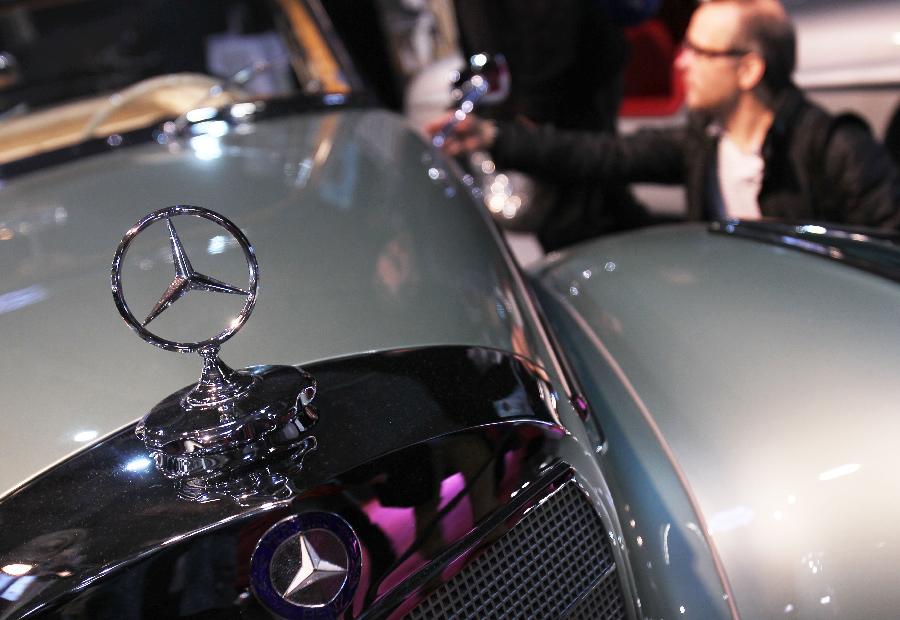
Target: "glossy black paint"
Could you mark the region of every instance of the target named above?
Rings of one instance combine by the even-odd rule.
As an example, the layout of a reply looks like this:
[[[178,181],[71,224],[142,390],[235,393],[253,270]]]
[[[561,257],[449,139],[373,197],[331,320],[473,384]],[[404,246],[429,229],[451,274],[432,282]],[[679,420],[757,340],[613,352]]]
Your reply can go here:
[[[360,580],[349,607],[338,618],[397,618],[461,567],[451,563],[476,555],[481,545],[507,531],[545,486],[569,470],[552,456],[563,434],[530,422],[513,422],[456,433],[420,444],[358,468],[326,484],[310,489],[294,502],[248,518],[238,519],[152,554],[144,560],[107,577],[37,616],[54,618],[271,617],[251,591],[251,555],[256,543],[272,525],[293,514],[332,513],[347,521],[359,538],[362,561]],[[526,483],[534,490],[528,495],[511,496]],[[453,482],[471,476],[457,487]]]
[[[308,455],[294,482],[298,491],[293,499],[245,508],[228,499],[202,504],[180,500],[171,482],[153,469],[144,447],[128,428],[35,479],[0,501],[0,548],[9,549],[0,562],[33,564],[40,587],[29,588],[15,601],[0,600],[0,619],[41,611],[72,617],[96,617],[85,610],[116,609],[115,601],[125,601],[119,617],[193,616],[187,609],[251,611],[257,603],[249,593],[249,556],[262,533],[279,519],[310,510],[333,512],[345,519],[358,534],[364,551],[360,586],[346,615],[351,618],[370,608],[383,616],[405,601],[449,561],[480,544],[475,525],[507,518],[529,499],[523,488],[569,469],[558,456],[568,443],[567,460],[590,485],[601,486],[600,474],[589,452],[575,447],[555,412],[555,395],[538,366],[500,351],[463,347],[436,347],[383,353],[326,362],[308,367],[320,385],[316,400],[320,421],[311,431],[320,446]],[[195,579],[179,591],[176,575],[194,562],[210,578],[207,585]]]

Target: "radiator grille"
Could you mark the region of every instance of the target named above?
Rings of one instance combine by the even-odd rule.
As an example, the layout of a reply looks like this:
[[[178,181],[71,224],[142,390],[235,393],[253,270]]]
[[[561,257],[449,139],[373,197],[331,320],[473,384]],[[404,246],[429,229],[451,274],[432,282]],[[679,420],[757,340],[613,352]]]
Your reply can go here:
[[[527,513],[523,519],[448,582],[443,584],[405,617],[410,620],[508,618],[626,618],[625,606],[608,538],[600,517],[574,482],[569,481],[555,493]]]

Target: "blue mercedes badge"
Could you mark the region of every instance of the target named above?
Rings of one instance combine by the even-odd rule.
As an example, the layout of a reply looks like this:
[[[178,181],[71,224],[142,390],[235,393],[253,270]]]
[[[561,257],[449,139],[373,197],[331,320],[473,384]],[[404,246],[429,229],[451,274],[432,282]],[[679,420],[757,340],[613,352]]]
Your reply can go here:
[[[251,577],[254,594],[270,610],[285,618],[319,619],[334,618],[344,610],[351,601],[359,581],[361,565],[360,544],[352,528],[341,518],[331,513],[321,512],[308,512],[286,518],[272,526],[260,539],[251,559]]]

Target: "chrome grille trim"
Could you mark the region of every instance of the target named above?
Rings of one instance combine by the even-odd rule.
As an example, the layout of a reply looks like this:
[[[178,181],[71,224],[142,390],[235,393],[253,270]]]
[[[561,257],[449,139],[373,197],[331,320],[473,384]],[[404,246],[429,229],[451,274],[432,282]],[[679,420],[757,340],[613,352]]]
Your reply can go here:
[[[440,586],[405,616],[410,620],[430,620],[440,618],[627,618],[626,603],[619,580],[611,541],[601,518],[575,480],[570,479],[529,509],[511,529],[488,546],[455,576]]]

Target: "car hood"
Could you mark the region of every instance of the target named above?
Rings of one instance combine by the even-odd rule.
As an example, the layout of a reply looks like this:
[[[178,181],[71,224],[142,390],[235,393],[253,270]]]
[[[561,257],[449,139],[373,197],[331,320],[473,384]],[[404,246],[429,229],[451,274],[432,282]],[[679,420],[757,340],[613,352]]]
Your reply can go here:
[[[520,317],[508,310],[515,304],[507,259],[498,251],[495,236],[462,188],[451,184],[431,160],[434,153],[395,116],[384,112],[360,110],[277,118],[244,125],[221,136],[222,124],[212,126],[213,132],[167,145],[151,143],[84,158],[17,177],[0,185],[0,331],[5,353],[0,360],[0,390],[4,396],[0,440],[0,495],[60,459],[140,417],[167,395],[197,379],[201,365],[198,356],[172,353],[147,345],[125,327],[110,296],[110,263],[121,236],[145,214],[168,205],[189,204],[215,209],[240,226],[255,247],[260,267],[259,299],[248,325],[222,349],[222,358],[233,368],[259,364],[294,364],[392,348],[444,344],[469,344],[513,350],[511,333],[522,333]],[[219,253],[241,255],[239,247],[214,238],[183,239],[195,263]],[[149,268],[171,271],[171,256],[164,234],[134,258]],[[178,331],[198,341],[211,335],[202,316],[181,315]]]
[[[804,617],[894,617],[900,602],[893,580],[900,565],[900,495],[900,459],[894,443],[900,434],[900,383],[895,378],[900,365],[899,287],[891,281],[791,249],[709,233],[701,226],[657,228],[583,245],[547,265],[541,276],[545,285],[588,325],[589,336],[602,342],[633,386],[685,474],[731,582],[739,610],[745,617],[774,617],[795,612]]]

